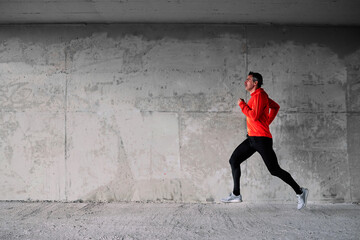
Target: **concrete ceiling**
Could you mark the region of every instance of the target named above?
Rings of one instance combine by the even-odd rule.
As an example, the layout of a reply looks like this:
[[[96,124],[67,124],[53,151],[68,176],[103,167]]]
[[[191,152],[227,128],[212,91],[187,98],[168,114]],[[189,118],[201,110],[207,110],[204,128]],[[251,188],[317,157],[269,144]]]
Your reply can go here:
[[[238,23],[277,24],[291,24],[300,25],[304,24],[319,25],[339,25],[360,26],[360,0],[236,0],[0,0],[0,24],[37,23],[133,23]]]

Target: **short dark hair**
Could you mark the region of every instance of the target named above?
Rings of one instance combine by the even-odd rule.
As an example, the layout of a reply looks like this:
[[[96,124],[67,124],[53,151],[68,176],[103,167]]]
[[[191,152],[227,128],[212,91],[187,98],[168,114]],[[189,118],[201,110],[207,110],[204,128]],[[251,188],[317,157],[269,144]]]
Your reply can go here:
[[[253,81],[257,81],[258,83],[258,85],[256,86],[261,87],[263,83],[263,78],[261,74],[256,72],[252,72],[250,71],[248,75],[251,75],[253,77]]]

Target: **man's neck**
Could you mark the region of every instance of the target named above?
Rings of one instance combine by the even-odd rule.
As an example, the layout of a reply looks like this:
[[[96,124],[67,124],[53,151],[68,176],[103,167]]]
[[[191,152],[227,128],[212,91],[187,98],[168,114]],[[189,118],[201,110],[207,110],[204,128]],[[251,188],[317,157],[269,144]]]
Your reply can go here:
[[[254,93],[254,92],[259,88],[255,87],[251,90],[250,89],[250,94]]]

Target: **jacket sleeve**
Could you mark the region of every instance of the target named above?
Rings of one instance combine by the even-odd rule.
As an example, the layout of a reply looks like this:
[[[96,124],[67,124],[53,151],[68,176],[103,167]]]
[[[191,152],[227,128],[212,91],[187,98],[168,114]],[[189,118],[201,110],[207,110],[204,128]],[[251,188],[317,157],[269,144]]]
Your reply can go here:
[[[280,107],[276,102],[269,98],[268,97],[269,105],[269,109],[270,109],[268,121],[269,125],[270,125],[275,118],[280,108]]]
[[[267,104],[264,98],[265,96],[261,94],[258,94],[254,96],[253,102],[253,106],[255,106],[255,108],[250,108],[246,103],[242,101],[239,105],[242,111],[245,115],[247,117],[255,121],[258,120],[261,115],[262,111],[266,110],[265,109],[266,104]]]

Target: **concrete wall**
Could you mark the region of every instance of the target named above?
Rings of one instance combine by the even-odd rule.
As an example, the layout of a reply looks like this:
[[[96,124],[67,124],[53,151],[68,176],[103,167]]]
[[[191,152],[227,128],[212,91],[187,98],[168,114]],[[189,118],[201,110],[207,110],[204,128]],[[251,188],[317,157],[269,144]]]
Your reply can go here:
[[[360,106],[360,28],[348,28],[221,25],[18,25],[0,26],[0,200],[78,200],[135,201],[140,200],[213,201],[225,196],[232,190],[231,172],[228,160],[233,150],[246,136],[245,118],[236,103],[239,97],[249,98],[242,85],[249,70],[262,72],[265,80],[264,88],[282,108],[271,127],[274,139],[274,146],[281,166],[290,172],[300,185],[308,187],[311,194],[309,200],[316,201],[347,202],[360,200],[359,172]],[[242,193],[245,201],[294,201],[294,194],[291,188],[269,174],[258,154],[242,165]]]

